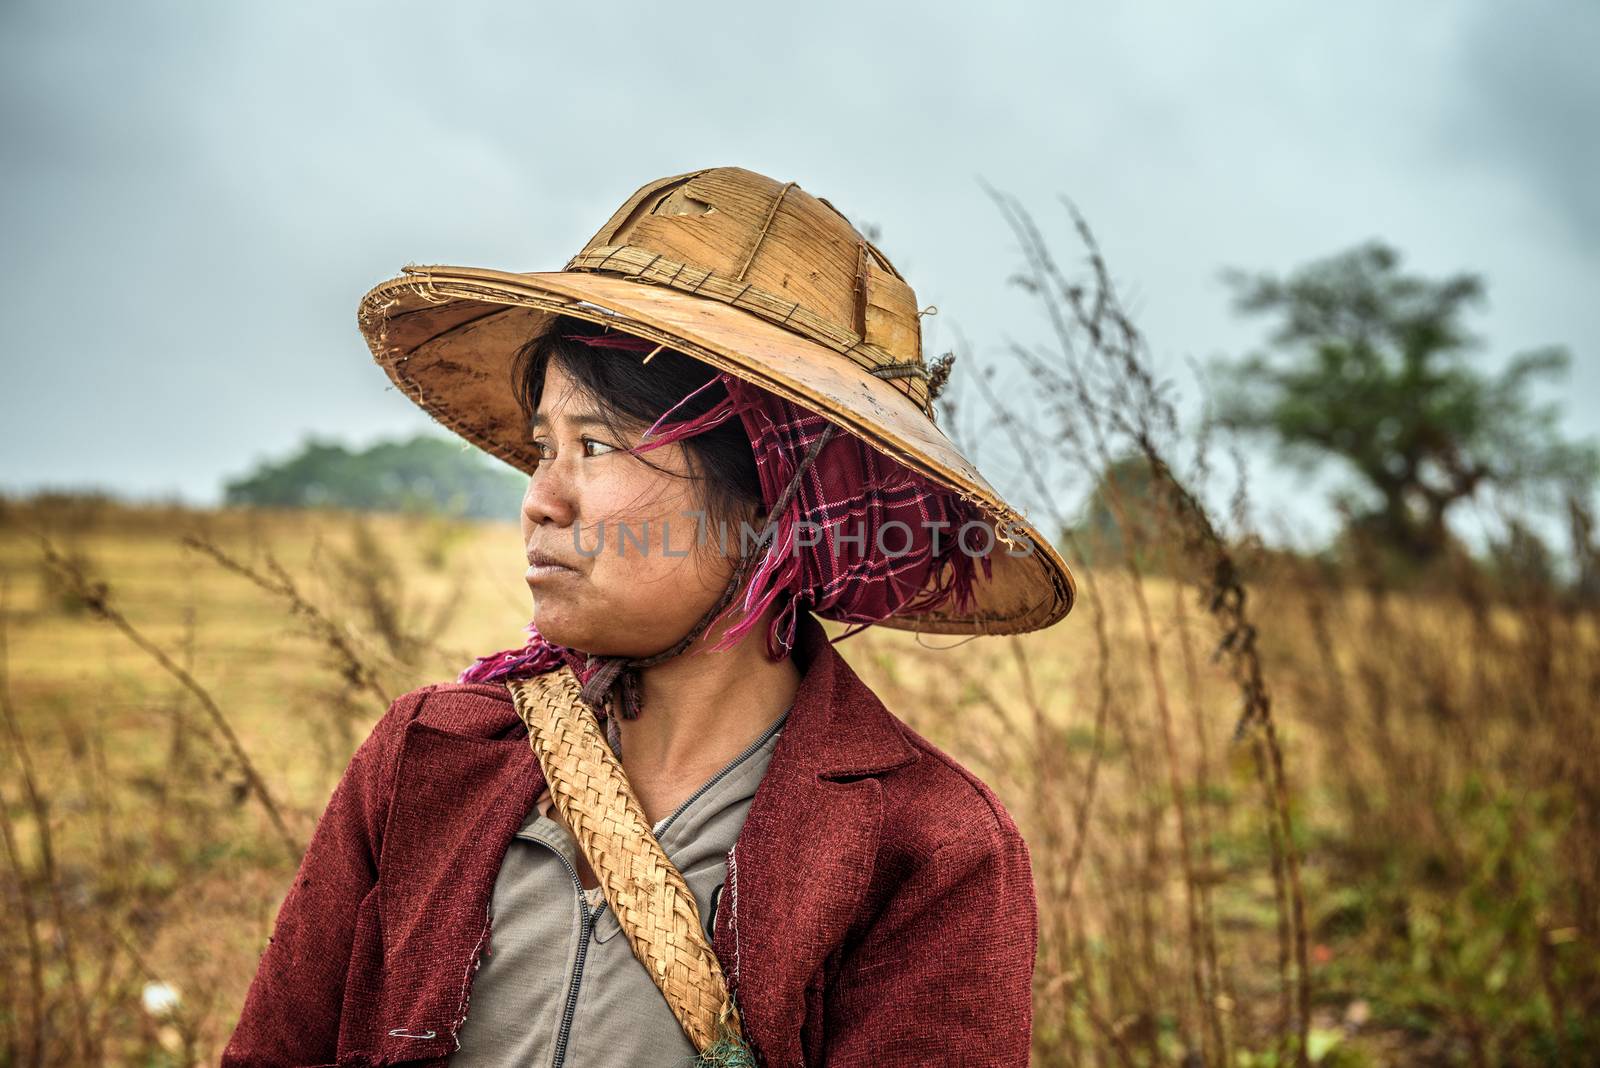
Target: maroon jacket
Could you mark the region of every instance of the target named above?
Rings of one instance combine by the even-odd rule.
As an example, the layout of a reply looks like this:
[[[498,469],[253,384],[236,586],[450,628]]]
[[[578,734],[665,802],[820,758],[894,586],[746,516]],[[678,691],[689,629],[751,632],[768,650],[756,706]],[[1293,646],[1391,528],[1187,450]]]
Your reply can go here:
[[[796,657],[804,674],[790,714],[730,857],[727,881],[714,917],[714,948],[737,995],[747,1033],[763,1065],[1027,1065],[1037,921],[1029,853],[1010,816],[985,784],[890,713],[838,655],[814,620],[804,619]],[[223,1067],[445,1065],[454,1049],[481,951],[487,951],[493,883],[511,840],[545,783],[507,689],[497,683],[424,686],[397,699],[356,752],[329,802],[285,900],[221,1063]]]

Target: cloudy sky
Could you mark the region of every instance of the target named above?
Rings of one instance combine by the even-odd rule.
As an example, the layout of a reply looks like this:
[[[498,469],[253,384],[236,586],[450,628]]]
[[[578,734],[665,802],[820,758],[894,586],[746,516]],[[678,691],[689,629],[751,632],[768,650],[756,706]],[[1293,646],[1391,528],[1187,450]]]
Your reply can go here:
[[[1198,408],[1188,361],[1250,348],[1265,326],[1233,315],[1217,271],[1228,264],[1280,272],[1375,236],[1391,241],[1423,273],[1482,272],[1490,301],[1475,321],[1490,368],[1518,349],[1564,342],[1576,358],[1564,395],[1570,434],[1600,434],[1600,3],[1558,2],[1076,3],[541,4],[537,3],[96,4],[7,0],[0,7],[2,370],[0,397],[0,490],[99,485],[124,494],[216,501],[222,481],[317,434],[358,445],[432,426],[373,365],[354,325],[358,297],[409,261],[557,270],[626,196],[647,180],[703,166],[738,164],[826,196],[858,224],[879,226],[885,250],[939,314],[925,320],[927,350],[942,351],[958,331],[985,354],[1044,337],[1044,325],[1006,278],[1019,264],[1017,247],[982,182],[1010,191],[1035,213],[1064,257],[1074,250],[1057,194],[1070,195],[1094,227],[1160,366]],[[1314,538],[1331,528],[1318,497],[1261,451],[1247,454],[1257,506]],[[981,458],[1000,488],[1019,488],[1001,449]]]

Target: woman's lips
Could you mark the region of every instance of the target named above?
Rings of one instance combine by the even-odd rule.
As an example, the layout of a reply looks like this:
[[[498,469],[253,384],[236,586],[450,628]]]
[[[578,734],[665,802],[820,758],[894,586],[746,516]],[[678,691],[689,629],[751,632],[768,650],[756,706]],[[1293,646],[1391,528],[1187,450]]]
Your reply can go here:
[[[573,569],[560,565],[530,565],[525,572],[526,579],[531,583],[562,575],[577,574]]]

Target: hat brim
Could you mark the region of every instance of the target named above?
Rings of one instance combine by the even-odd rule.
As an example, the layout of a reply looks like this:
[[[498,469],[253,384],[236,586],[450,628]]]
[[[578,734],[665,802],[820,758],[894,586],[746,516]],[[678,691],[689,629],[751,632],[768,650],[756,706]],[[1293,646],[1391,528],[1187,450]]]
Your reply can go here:
[[[1067,615],[1075,600],[1076,580],[1051,543],[1001,497],[927,415],[904,392],[832,350],[735,306],[682,291],[592,272],[515,273],[468,267],[407,265],[403,275],[377,285],[362,298],[357,318],[374,358],[405,394],[449,429],[527,474],[537,466],[511,384],[512,364],[517,349],[543,331],[555,315],[570,315],[663,343],[828,417],[880,450],[982,508],[1000,537],[991,556],[993,576],[975,583],[973,604],[966,613],[947,609],[891,617],[880,625],[937,633],[1018,633],[1046,627]]]

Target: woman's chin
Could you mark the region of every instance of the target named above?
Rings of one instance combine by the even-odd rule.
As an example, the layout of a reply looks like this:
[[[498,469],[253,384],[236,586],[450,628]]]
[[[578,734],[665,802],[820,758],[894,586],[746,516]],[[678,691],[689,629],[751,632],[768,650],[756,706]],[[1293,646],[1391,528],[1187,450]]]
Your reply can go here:
[[[588,613],[563,612],[557,605],[547,605],[542,608],[536,604],[533,621],[541,636],[552,643],[587,654],[601,656],[632,655],[616,649],[617,631],[614,624],[595,619]]]
[[[593,656],[638,658],[652,655],[673,644],[676,639],[669,633],[656,634],[657,628],[643,621],[630,622],[615,616],[599,620],[590,612],[578,613],[561,611],[557,605],[547,603],[544,607],[536,606],[532,619],[541,636],[552,643]],[[687,630],[691,623],[684,623],[679,631]]]
[[[534,625],[543,638],[555,644],[574,649],[584,650],[584,643],[594,639],[593,626],[585,626],[582,620],[576,620],[570,615],[552,607],[536,602],[533,618]]]

